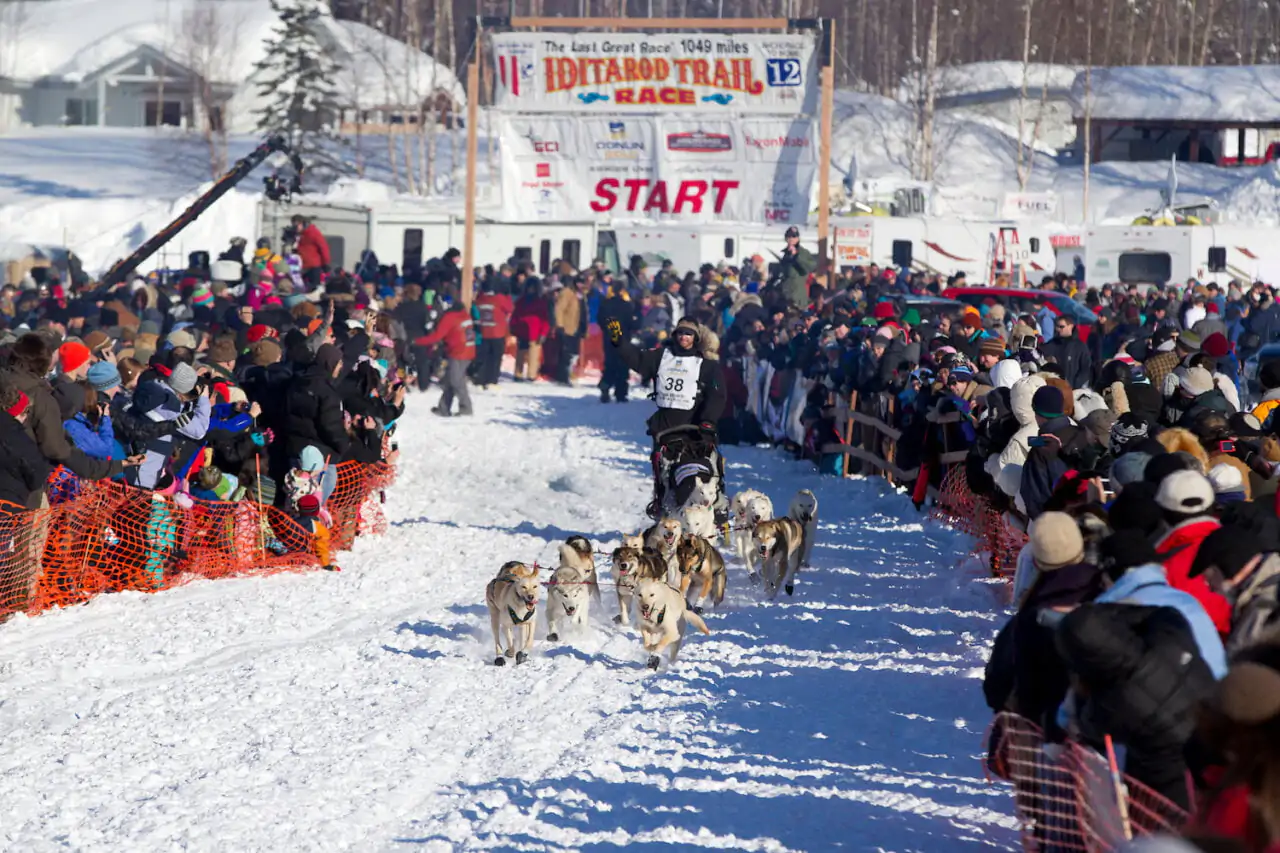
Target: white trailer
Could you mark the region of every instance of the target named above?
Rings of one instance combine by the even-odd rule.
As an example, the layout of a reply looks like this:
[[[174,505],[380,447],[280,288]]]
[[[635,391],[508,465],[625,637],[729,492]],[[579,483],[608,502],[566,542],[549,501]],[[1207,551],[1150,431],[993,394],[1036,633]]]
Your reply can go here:
[[[464,215],[404,202],[375,203],[370,205],[297,202],[285,205],[264,201],[260,208],[260,235],[270,237],[278,248],[282,233],[294,214],[301,214],[314,221],[329,241],[334,266],[353,269],[367,250],[372,250],[382,264],[395,264],[401,269],[412,268],[453,248],[463,249],[465,230]],[[476,265],[501,265],[513,259],[531,260],[540,273],[546,273],[555,260],[565,260],[578,269],[591,264],[602,250],[599,224],[593,221],[502,222],[479,214],[476,225],[474,246]]]
[[[918,271],[948,275],[963,271],[971,282],[985,282],[989,276],[994,241],[1002,228],[1016,227],[1018,244],[1006,243],[1010,262],[1020,264],[1030,283],[1038,285],[1040,274],[1051,274],[1057,266],[1050,240],[1050,228],[1047,224],[990,220],[864,216],[834,219],[837,265],[842,267],[875,263],[882,267],[907,265]]]
[[[1121,282],[1143,284],[1184,283],[1189,279],[1226,285],[1230,280],[1280,282],[1280,229],[1224,225],[1174,226],[1144,226],[1116,225],[1093,227],[1086,232],[1084,240],[1087,280],[1092,284]]]

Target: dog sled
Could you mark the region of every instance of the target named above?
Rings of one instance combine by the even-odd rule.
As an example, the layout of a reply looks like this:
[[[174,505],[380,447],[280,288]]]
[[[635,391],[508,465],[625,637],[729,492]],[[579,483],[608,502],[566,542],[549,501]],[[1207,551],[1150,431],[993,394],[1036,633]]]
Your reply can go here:
[[[651,459],[654,476],[653,497],[645,511],[653,521],[673,515],[682,507],[701,503],[713,508],[716,526],[723,527],[728,524],[728,501],[725,494],[724,461],[718,450],[714,436],[707,435],[697,425],[683,425],[662,431],[654,437],[655,448]]]

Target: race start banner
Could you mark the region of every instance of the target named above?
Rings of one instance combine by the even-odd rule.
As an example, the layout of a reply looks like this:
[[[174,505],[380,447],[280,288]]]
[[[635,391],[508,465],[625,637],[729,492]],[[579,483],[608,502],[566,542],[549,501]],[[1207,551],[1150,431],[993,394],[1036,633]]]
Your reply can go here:
[[[686,113],[700,115],[758,113],[777,115],[817,115],[820,91],[815,35],[784,35],[545,33],[496,33],[492,38],[496,67],[495,108],[506,112],[617,113]]]
[[[698,119],[679,117],[608,117],[576,119],[558,116],[509,116],[501,118],[502,186],[504,214],[512,220],[625,218],[699,222],[724,221],[807,224],[811,192],[817,172],[817,131],[811,119],[780,118]]]

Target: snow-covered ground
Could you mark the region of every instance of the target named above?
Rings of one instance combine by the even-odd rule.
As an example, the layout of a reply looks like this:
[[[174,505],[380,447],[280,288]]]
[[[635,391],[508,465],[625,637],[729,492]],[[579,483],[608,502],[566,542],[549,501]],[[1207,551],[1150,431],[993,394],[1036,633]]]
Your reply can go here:
[[[728,449],[731,488],[759,487],[783,507],[801,486],[817,492],[822,520],[812,570],[802,575],[794,598],[762,604],[737,565],[731,566],[727,605],[708,619],[713,636],[692,638],[674,669],[649,674],[636,634],[613,626],[610,590],[589,634],[550,646],[540,624],[534,657],[522,667],[494,668],[482,589],[506,560],[549,561],[566,535],[584,532],[604,549],[641,526],[648,488],[643,402],[603,407],[590,391],[506,386],[478,397],[476,419],[434,420],[415,396],[399,437],[406,462],[388,497],[389,535],[360,541],[340,572],[194,583],[160,595],[121,594],[0,627],[0,803],[0,847],[16,850],[576,850],[639,844],[666,849],[946,851],[1012,849],[1016,843],[1008,789],[983,783],[978,759],[988,718],[977,679],[998,618],[992,589],[957,567],[966,538],[919,516],[881,481],[837,480],[764,449]]]

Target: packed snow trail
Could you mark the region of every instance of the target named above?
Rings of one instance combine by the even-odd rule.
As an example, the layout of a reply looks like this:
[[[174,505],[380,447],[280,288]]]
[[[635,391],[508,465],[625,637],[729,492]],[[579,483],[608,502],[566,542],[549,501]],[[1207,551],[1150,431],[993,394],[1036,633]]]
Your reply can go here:
[[[998,622],[991,594],[956,567],[965,538],[918,516],[880,481],[838,481],[769,450],[727,448],[731,490],[759,487],[782,512],[797,488],[813,488],[820,501],[815,567],[801,574],[794,598],[760,604],[741,567],[731,563],[727,606],[708,617],[712,637],[692,636],[673,670],[650,674],[636,634],[611,624],[617,603],[608,585],[590,635],[548,646],[541,613],[534,655],[525,666],[494,668],[483,586],[506,560],[551,562],[565,536],[583,532],[604,549],[642,526],[649,487],[644,402],[603,406],[587,391],[505,386],[498,393],[476,394],[477,417],[442,421],[426,413],[428,398],[414,397],[399,434],[405,462],[385,507],[392,525],[387,537],[363,539],[340,560],[345,571],[193,583],[159,595],[121,594],[0,626],[1,848],[17,850],[577,850],[639,844],[666,849],[954,851],[1014,848],[1010,792],[982,782],[978,761],[987,715],[976,678]]]

